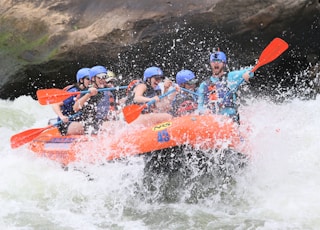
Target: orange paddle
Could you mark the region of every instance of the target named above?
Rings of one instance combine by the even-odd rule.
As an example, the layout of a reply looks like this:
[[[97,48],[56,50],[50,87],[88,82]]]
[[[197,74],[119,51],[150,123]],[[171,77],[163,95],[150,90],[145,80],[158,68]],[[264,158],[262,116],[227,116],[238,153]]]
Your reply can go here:
[[[130,123],[137,119],[140,115],[143,110],[157,101],[153,100],[152,100],[147,103],[143,105],[139,105],[135,104],[129,105],[123,108],[123,112],[124,118],[127,123]],[[160,96],[159,95],[159,99],[161,99],[176,91],[176,89],[173,89]]]
[[[288,48],[288,44],[283,40],[279,38],[276,38],[272,40],[268,45],[262,52],[259,58],[257,63],[254,67],[250,72],[254,72],[255,71],[262,66],[269,63],[274,60],[278,57]],[[244,79],[243,79],[233,88],[236,89],[244,82]],[[230,91],[224,96],[223,100],[229,96],[229,94],[234,92],[235,91]]]
[[[11,148],[17,148],[31,141],[38,136],[44,131],[62,123],[62,121],[60,121],[56,123],[43,128],[36,128],[27,130],[19,133],[12,136],[10,140],[11,144]],[[73,118],[81,114],[80,112],[69,117],[69,119]]]
[[[257,63],[251,71],[252,72],[256,71],[259,68],[264,65],[269,63],[274,60],[282,54],[288,47],[288,43],[283,40],[279,38],[274,38],[269,44],[262,52]]]
[[[41,105],[45,105],[52,104],[56,103],[61,102],[70,97],[75,95],[89,93],[88,89],[87,91],[70,92],[60,89],[52,88],[54,89],[40,89],[36,92],[38,100]],[[99,93],[101,91],[109,91],[122,89],[126,89],[128,87],[126,86],[120,86],[118,87],[108,88],[104,88],[98,89]]]
[[[11,144],[11,148],[17,148],[31,141],[38,136],[44,131],[54,126],[55,125],[50,125],[44,128],[40,128],[30,129],[19,133],[12,136],[10,140]]]

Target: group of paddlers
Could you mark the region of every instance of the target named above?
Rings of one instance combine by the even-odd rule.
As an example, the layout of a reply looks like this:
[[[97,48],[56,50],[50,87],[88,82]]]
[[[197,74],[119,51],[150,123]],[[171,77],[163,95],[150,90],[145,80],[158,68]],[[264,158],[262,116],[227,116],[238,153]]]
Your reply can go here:
[[[234,122],[239,123],[239,119],[237,97],[237,91],[239,87],[244,81],[248,81],[253,75],[249,68],[235,71],[226,72],[227,58],[224,52],[217,51],[210,54],[210,63],[212,75],[202,82],[199,81],[193,71],[186,69],[179,71],[176,75],[175,80],[171,80],[165,76],[161,68],[154,66],[146,68],[143,74],[143,78],[134,80],[126,87],[126,96],[119,98],[110,90],[102,90],[107,88],[117,89],[119,81],[114,73],[101,65],[94,66],[91,68],[83,68],[79,69],[76,75],[76,83],[63,89],[68,92],[87,91],[87,94],[80,94],[71,96],[62,102],[53,104],[53,108],[57,115],[59,120],[58,127],[62,135],[89,134],[97,133],[99,130],[108,129],[111,123],[122,122],[123,115],[121,116],[122,109],[134,104],[141,105],[146,105],[141,112],[141,114],[131,123],[147,126],[154,125],[161,122],[170,120],[174,117],[181,116],[191,113],[203,114],[208,113],[220,114],[232,118]]]

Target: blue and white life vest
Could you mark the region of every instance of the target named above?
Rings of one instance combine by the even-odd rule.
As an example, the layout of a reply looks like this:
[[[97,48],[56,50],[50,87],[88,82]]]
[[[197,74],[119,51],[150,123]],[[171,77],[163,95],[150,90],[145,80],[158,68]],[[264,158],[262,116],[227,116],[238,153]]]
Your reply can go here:
[[[71,96],[63,101],[63,105],[61,107],[62,114],[69,117],[75,113],[73,109],[73,104],[74,106],[75,102],[79,97],[80,99],[80,94]],[[76,85],[67,85],[63,90],[67,92],[76,92],[80,91],[79,87]],[[57,121],[61,121],[60,116],[59,118],[58,116]]]

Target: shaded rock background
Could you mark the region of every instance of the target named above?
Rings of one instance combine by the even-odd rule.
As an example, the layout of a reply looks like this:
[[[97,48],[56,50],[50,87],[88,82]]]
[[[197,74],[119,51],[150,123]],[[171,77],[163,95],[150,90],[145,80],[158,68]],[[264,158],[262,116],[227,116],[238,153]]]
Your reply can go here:
[[[103,0],[88,1],[84,0],[2,0],[0,4],[0,88],[0,98],[13,99],[21,95],[30,95],[34,97],[38,88],[62,88],[75,80],[75,72],[82,67],[90,67],[97,64],[104,65],[121,76],[123,86],[133,78],[141,77],[144,69],[151,65],[161,66],[167,76],[174,77],[175,73],[183,68],[191,69],[202,79],[210,75],[208,57],[213,48],[219,48],[227,53],[231,69],[254,64],[264,47],[275,37],[281,37],[290,44],[289,50],[277,60],[259,69],[248,87],[250,93],[257,95],[267,95],[279,100],[288,97],[313,98],[318,91],[317,81],[319,81],[319,50],[320,44],[319,17],[320,5],[318,0],[269,0],[264,1],[248,0],[183,1],[179,0],[168,1],[156,0],[119,0],[115,1]]]

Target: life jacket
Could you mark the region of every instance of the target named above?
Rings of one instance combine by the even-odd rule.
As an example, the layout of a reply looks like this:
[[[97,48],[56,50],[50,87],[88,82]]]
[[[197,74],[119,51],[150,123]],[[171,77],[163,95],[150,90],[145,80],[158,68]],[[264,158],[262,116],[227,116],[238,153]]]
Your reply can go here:
[[[134,95],[135,97],[134,91],[135,87],[140,84],[145,84],[147,88],[146,92],[144,92],[143,96],[146,97],[151,98],[158,95],[158,93],[148,84],[140,80],[134,80],[128,85],[127,92],[127,96],[126,103],[124,104],[128,105],[135,104],[142,105],[145,103],[138,103],[134,102]],[[149,106],[142,111],[143,114],[152,112],[152,109],[155,108],[155,104],[153,104]]]
[[[107,91],[109,98],[109,109],[110,111],[114,111],[117,110],[116,101],[114,96],[113,93],[112,93],[109,91]]]
[[[100,94],[98,98],[97,97],[96,108],[97,113],[96,115],[96,119],[100,120],[105,120],[107,115],[110,110],[110,96],[109,92],[100,92]]]
[[[109,91],[107,91],[109,98],[109,112],[108,110],[107,120],[117,120],[119,119],[117,111],[118,109],[117,105],[118,107],[117,100],[116,102],[114,94]]]
[[[73,105],[74,105],[76,100],[77,100],[81,97],[79,93],[78,95],[72,96],[71,96],[63,101],[63,105],[61,107],[62,114],[69,117],[75,113],[73,109]],[[80,91],[80,88],[76,85],[69,85],[63,88],[63,90],[67,92],[76,92]],[[58,121],[60,121],[60,119],[58,116]]]
[[[189,94],[181,93],[176,95],[172,102],[172,108],[171,112],[173,116],[178,117],[176,116],[180,116],[194,112],[197,108],[196,98]]]
[[[105,92],[98,92],[98,94],[94,96],[90,97],[90,98],[84,105],[81,110],[82,114],[81,115],[81,121],[83,121],[85,128],[86,133],[88,133],[90,127],[91,128],[95,131],[99,129],[101,124],[106,120],[108,114],[109,108],[109,97],[107,93]]]
[[[129,92],[131,92],[133,87],[135,87],[139,81],[140,82],[142,83],[142,81],[137,79],[136,79],[132,81],[131,81],[128,86],[126,90],[126,94],[128,97]]]
[[[80,91],[80,89],[77,85],[73,84],[71,85],[69,85],[63,88],[64,91],[69,91],[70,89],[75,88],[79,91]],[[77,95],[80,99],[80,95],[81,94]]]
[[[237,106],[235,102],[236,100],[236,96],[235,92],[233,92],[228,88],[227,81],[226,77],[224,77],[214,82],[212,82],[209,78],[206,82],[207,87],[207,91],[208,105],[212,112],[216,113],[220,111],[221,109],[226,108],[233,108],[237,109]]]

